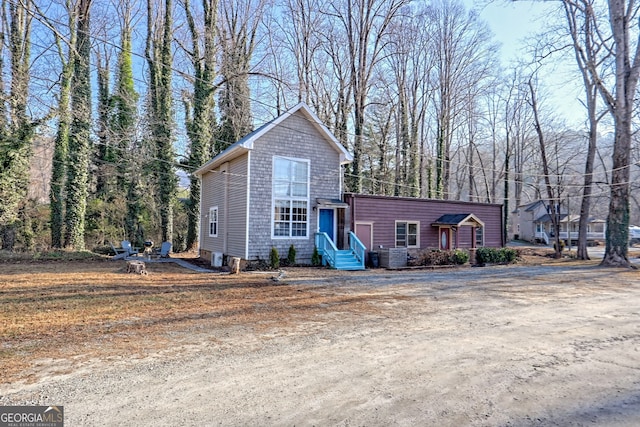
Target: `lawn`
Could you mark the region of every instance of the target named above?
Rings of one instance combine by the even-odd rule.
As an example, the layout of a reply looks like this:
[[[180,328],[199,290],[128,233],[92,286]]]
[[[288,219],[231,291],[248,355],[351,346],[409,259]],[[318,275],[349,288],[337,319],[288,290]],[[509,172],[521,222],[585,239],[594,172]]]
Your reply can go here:
[[[272,274],[267,272],[232,275],[197,273],[170,263],[147,263],[148,276],[127,274],[125,262],[95,258],[84,260],[60,261],[39,260],[13,260],[0,263],[0,362],[3,367],[2,382],[10,382],[18,378],[29,379],[31,365],[39,359],[108,357],[114,355],[138,357],[153,349],[170,346],[174,334],[199,328],[238,324],[253,328],[287,324],[293,317],[308,316],[336,305],[350,309],[362,306],[362,298],[337,295],[316,288],[289,286],[271,280]]]

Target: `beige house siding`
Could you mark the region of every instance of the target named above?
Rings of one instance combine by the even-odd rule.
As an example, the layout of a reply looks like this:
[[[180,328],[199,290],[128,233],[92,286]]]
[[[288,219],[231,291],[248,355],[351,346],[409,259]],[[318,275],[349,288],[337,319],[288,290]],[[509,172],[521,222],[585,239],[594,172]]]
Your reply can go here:
[[[317,212],[312,209],[316,206],[316,198],[332,198],[339,199],[341,195],[341,176],[340,155],[322,136],[306,117],[299,110],[257,140],[251,153],[250,204],[249,250],[248,259],[259,259],[268,260],[271,247],[276,247],[281,257],[285,258],[292,243],[297,251],[297,262],[309,262],[314,248],[314,233],[318,230]],[[272,194],[273,160],[274,156],[279,156],[309,161],[310,176],[308,215],[308,232],[306,238],[296,238],[290,239],[272,238],[272,225],[273,217]]]
[[[228,197],[228,208],[226,225],[225,230],[227,234],[227,247],[224,253],[230,256],[245,258],[246,254],[247,210],[247,196],[248,164],[251,154],[246,154],[229,162],[229,196],[233,193],[233,197]]]
[[[246,228],[246,207],[248,155],[245,154],[230,161],[207,173],[202,177],[201,216],[201,240],[200,249],[205,253],[221,252],[225,255],[243,257],[245,256],[245,241],[244,236]],[[218,237],[209,237],[209,211],[211,207],[218,207]]]

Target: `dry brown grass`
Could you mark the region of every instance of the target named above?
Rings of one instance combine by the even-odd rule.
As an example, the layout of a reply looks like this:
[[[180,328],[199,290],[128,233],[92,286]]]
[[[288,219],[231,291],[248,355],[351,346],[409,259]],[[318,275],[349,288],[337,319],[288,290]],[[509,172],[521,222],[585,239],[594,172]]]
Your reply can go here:
[[[372,310],[368,297],[335,293],[326,289],[290,286],[272,281],[269,274],[254,274],[226,275],[196,273],[173,264],[147,264],[148,276],[125,274],[124,263],[105,260],[81,261],[16,261],[0,263],[0,360],[3,367],[2,381],[10,382],[18,378],[24,379],[29,366],[39,358],[76,358],[107,357],[114,354],[135,356],[139,352],[170,345],[172,334],[199,326],[217,327],[239,324],[252,328],[284,326],[296,319],[309,319],[326,310]]]

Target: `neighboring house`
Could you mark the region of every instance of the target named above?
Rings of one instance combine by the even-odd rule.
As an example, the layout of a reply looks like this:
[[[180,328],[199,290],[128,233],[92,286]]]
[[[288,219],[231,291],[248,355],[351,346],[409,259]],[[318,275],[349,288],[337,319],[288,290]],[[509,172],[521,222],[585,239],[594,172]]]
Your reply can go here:
[[[542,200],[538,200],[527,204],[519,206],[513,213],[513,222],[514,228],[513,232],[514,238],[534,242],[544,243],[548,245],[553,243],[554,234],[553,223],[550,211],[550,207],[548,203]],[[560,231],[559,238],[567,243],[571,240],[574,244],[578,239],[579,215],[568,215],[564,207],[561,205],[557,208],[560,227]],[[605,240],[606,222],[600,219],[589,219],[587,227],[587,240],[592,242]]]
[[[306,105],[301,103],[282,115],[259,128],[231,146],[197,170],[194,174],[201,178],[201,205],[200,256],[221,263],[222,255],[249,260],[268,260],[273,246],[277,249],[281,257],[286,257],[290,246],[295,246],[298,262],[310,262],[315,244],[315,233],[319,230],[328,232],[330,237],[341,242],[342,236],[338,236],[338,219],[344,217],[345,204],[341,201],[343,175],[342,166],[352,161],[352,156],[347,151]]]
[[[429,248],[447,250],[459,248],[503,247],[502,205],[456,201],[354,194],[348,193],[343,198],[350,208],[350,227],[367,248],[374,250],[381,248],[404,248],[417,250]]]

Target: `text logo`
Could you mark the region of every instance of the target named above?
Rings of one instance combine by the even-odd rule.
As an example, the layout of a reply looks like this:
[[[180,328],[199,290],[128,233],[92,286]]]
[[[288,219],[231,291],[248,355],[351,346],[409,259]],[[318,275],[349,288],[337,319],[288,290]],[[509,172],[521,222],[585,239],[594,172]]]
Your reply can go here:
[[[0,427],[64,427],[64,412],[62,406],[0,406]]]

